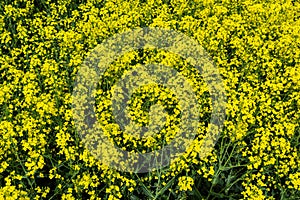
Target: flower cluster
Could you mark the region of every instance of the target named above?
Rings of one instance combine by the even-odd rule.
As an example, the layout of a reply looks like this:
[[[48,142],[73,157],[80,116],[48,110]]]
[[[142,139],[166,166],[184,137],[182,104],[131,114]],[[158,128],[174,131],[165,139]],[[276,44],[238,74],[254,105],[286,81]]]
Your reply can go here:
[[[0,199],[187,199],[192,197],[203,199],[295,199],[300,196],[300,125],[300,2],[292,0],[259,1],[249,0],[234,1],[204,0],[185,1],[181,0],[156,1],[116,0],[59,0],[55,1],[13,0],[1,2],[0,11]],[[151,124],[151,108],[154,104],[162,106],[166,111],[166,122],[160,132],[139,139],[129,132],[124,132],[118,126],[112,113],[112,95],[117,81],[129,70],[140,64],[158,63],[175,69],[188,80],[194,90],[199,106],[199,125],[195,139],[185,153],[171,162],[169,166],[142,174],[118,171],[97,160],[85,146],[75,126],[72,109],[72,94],[77,73],[83,61],[95,47],[110,36],[135,28],[148,26],[176,30],[194,39],[207,50],[223,79],[227,96],[226,117],[223,129],[213,151],[204,157],[198,156],[208,129],[212,110],[212,104],[208,88],[202,76],[187,59],[166,51],[152,48],[129,52],[111,63],[96,91],[96,102],[97,120],[112,143],[129,151],[149,152],[161,148],[176,138],[182,114],[178,99],[172,90],[157,84],[146,85],[136,90],[128,103],[128,111],[131,120],[142,126]]]

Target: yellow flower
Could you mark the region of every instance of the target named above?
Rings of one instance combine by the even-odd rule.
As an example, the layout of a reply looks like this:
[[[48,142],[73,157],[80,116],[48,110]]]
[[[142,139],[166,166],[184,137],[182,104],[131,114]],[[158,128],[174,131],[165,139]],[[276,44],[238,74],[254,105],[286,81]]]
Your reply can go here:
[[[179,180],[178,184],[180,192],[181,191],[188,191],[188,190],[192,191],[192,187],[194,184],[194,179],[192,177],[186,176],[181,176],[180,178],[179,176],[178,182]]]

